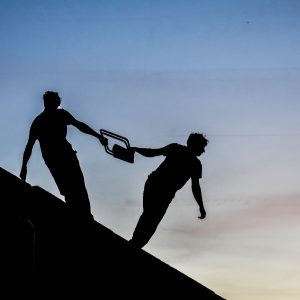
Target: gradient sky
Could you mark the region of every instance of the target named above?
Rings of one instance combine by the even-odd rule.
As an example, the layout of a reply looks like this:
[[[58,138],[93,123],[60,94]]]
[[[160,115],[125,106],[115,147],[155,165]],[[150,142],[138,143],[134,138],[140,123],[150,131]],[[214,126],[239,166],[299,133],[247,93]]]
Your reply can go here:
[[[210,142],[201,158],[203,168],[202,191],[207,214],[206,220],[198,220],[198,209],[192,195],[189,182],[179,191],[153,237],[144,249],[229,300],[295,300],[300,298],[300,260],[299,256],[300,210],[300,117],[300,0],[216,0],[148,1],[142,0],[28,1],[2,0],[0,4],[0,98],[1,104],[0,131],[1,135],[0,166],[18,176],[30,125],[35,116],[43,110],[42,95],[46,90],[58,91],[62,99],[62,107],[96,130],[103,128],[128,137],[132,146],[160,147],[172,142],[185,143],[190,132],[204,132]],[[70,127],[68,138],[78,153],[96,220],[126,239],[130,238],[142,210],[143,185],[148,175],[162,161],[162,157],[148,158],[136,154],[134,165],[123,162],[107,154],[97,140]],[[28,183],[38,185],[61,198],[36,144],[28,165]]]

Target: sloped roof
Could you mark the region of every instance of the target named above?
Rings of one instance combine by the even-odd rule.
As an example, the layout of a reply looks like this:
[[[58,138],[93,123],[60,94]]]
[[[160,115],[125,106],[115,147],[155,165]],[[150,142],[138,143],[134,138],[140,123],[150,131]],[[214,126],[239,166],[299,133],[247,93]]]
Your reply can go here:
[[[32,186],[0,167],[2,221],[5,223],[5,234],[2,238],[5,252],[2,257],[5,262],[5,277],[10,293],[20,293],[25,296],[35,295],[40,299],[46,298],[50,295],[56,299],[70,299],[74,297],[81,299],[99,298],[112,299],[123,297],[134,299],[170,297],[178,297],[215,300],[224,299],[214,293],[214,292],[143,250],[139,249],[133,249],[127,241],[101,224],[95,221],[92,226],[86,227],[67,221],[65,203],[53,195],[38,186]]]

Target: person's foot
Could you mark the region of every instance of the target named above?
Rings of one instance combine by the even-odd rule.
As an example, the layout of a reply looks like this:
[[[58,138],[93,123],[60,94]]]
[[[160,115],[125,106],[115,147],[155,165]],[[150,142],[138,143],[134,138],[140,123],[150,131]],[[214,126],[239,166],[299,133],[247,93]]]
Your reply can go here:
[[[142,248],[141,245],[138,244],[135,240],[131,239],[129,241],[128,239],[128,244],[129,244],[131,248],[136,249],[141,249]]]

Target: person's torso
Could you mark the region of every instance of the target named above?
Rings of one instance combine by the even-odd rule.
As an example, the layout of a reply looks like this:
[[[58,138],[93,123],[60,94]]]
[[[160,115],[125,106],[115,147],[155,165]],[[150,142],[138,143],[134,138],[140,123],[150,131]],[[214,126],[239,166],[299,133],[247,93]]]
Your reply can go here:
[[[43,112],[34,120],[32,128],[35,136],[39,141],[42,153],[45,159],[49,158],[55,158],[55,156],[59,154],[62,155],[71,151],[73,151],[71,144],[67,141],[66,137],[67,133],[67,126],[69,123],[69,113],[62,109],[56,109],[55,111],[47,112]]]
[[[161,164],[155,171],[150,174],[149,179],[154,180],[159,183],[162,187],[173,190],[174,192],[182,188],[189,179],[194,176],[201,178],[202,174],[202,168],[200,160],[185,146],[177,144],[169,144],[166,148],[165,160]]]

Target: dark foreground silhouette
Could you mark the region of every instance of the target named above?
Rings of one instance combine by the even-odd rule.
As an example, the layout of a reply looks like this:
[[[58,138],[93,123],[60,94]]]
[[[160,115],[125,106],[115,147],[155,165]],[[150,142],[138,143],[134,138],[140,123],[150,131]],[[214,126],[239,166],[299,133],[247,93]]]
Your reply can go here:
[[[189,179],[191,179],[192,191],[195,199],[199,206],[200,214],[200,219],[205,219],[206,213],[204,208],[199,180],[202,176],[202,166],[200,160],[196,157],[201,155],[205,150],[208,141],[203,134],[196,133],[192,133],[188,138],[186,146],[175,143],[170,144],[162,148],[152,149],[133,147],[130,149],[146,157],[151,157],[163,155],[165,159],[157,169],[149,175],[144,187],[143,198],[143,212],[139,219],[130,242],[137,248],[141,248],[146,245],[156,230],[159,224],[166,212],[169,205],[174,197],[176,192],[182,188]]]
[[[44,111],[36,117],[31,125],[27,144],[25,148],[20,176],[21,179],[26,180],[27,170],[27,164],[30,158],[34,144],[38,139],[43,158],[56,183],[61,194],[65,196],[65,199],[68,210],[69,216],[80,222],[88,222],[93,220],[88,193],[85,184],[84,178],[76,153],[72,148],[71,144],[66,139],[68,125],[72,125],[84,133],[96,137],[100,141],[102,145],[106,145],[107,139],[84,123],[79,121],[73,117],[70,113],[63,109],[59,109],[61,99],[57,92],[48,91],[43,95],[44,103]]]
[[[156,258],[143,250],[131,247],[127,241],[96,221],[90,226],[81,226],[76,222],[72,223],[67,221],[67,207],[64,201],[60,200],[38,186],[33,186],[21,180],[16,176],[0,168],[1,200],[1,275],[1,298],[6,299],[151,299],[166,299],[179,298],[184,299],[219,300],[223,299],[214,292]],[[199,274],[203,272],[199,265]]]

